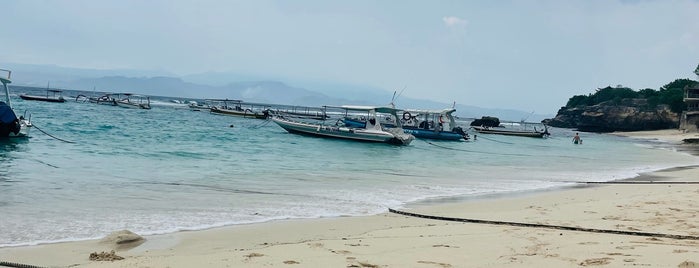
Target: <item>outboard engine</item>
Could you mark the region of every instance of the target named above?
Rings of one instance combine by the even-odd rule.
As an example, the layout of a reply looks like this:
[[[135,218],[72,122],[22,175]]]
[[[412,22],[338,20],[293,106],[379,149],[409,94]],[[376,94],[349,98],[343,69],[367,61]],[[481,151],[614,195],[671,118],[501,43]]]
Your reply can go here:
[[[462,136],[465,140],[469,140],[469,136],[462,128],[457,126],[452,129],[452,132],[462,135]]]

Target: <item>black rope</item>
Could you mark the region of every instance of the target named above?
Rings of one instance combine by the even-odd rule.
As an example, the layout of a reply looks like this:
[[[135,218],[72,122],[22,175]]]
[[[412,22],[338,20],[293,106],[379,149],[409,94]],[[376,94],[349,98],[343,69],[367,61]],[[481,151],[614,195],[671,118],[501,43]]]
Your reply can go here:
[[[448,147],[433,143],[434,142],[425,141],[427,144],[444,149],[458,151],[487,154],[492,155],[499,155],[518,156],[523,156],[528,157],[532,155],[526,154],[520,154],[500,153],[496,153],[480,151],[461,149]]]
[[[586,181],[584,182],[578,182],[576,183],[589,184],[699,184],[699,181],[605,181]]]
[[[500,143],[507,144],[515,144],[511,142],[506,142],[497,140],[490,138],[482,136],[479,137],[479,138],[488,140]]]
[[[430,219],[436,220],[460,222],[484,224],[497,225],[503,225],[520,227],[541,228],[574,231],[598,233],[602,233],[637,236],[650,237],[656,237],[687,240],[699,240],[699,236],[681,235],[673,234],[653,233],[629,231],[613,230],[598,229],[577,227],[553,225],[526,223],[501,221],[473,219],[435,216],[400,211],[389,208],[389,212],[407,216]]]
[[[38,127],[34,124],[32,124],[32,127],[36,128],[36,129],[45,134],[57,140],[62,141],[68,143],[75,143],[75,142],[62,139],[54,136],[44,131]]]
[[[27,264],[23,264],[10,262],[0,261],[0,266],[10,267],[19,268],[44,268],[46,267],[31,265]]]
[[[270,124],[271,120],[267,119],[263,121],[263,122],[256,125],[250,126],[249,129],[258,129],[267,125]]]

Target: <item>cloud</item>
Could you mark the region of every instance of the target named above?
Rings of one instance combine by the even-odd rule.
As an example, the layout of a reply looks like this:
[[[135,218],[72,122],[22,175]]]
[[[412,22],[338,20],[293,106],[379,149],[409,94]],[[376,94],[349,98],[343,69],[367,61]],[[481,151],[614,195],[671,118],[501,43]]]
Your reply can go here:
[[[463,19],[453,16],[449,16],[441,18],[447,27],[465,27],[468,23],[469,22],[464,19]]]

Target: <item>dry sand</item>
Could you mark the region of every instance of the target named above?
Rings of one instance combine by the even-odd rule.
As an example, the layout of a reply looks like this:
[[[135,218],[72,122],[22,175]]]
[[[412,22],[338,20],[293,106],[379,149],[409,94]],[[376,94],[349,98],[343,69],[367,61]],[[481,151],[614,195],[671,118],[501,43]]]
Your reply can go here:
[[[609,267],[699,267],[699,167],[686,167],[645,174],[634,181],[655,181],[650,183],[593,185],[507,197],[466,201],[455,204],[424,206],[402,209],[411,212],[443,216],[638,232],[692,236],[688,239],[626,235],[516,226],[453,222],[410,217],[389,213],[372,216],[280,221],[146,237],[146,242],[132,249],[115,251],[124,260],[113,261],[89,261],[90,252],[111,252],[114,247],[99,241],[87,241],[0,249],[0,261],[55,267],[577,267],[586,266]],[[694,182],[671,185],[670,181]]]
[[[685,139],[699,139],[699,133],[693,132],[685,132],[681,130],[675,129],[667,129],[665,130],[642,131],[626,132],[615,132],[610,134],[621,136],[624,136],[634,138],[653,140],[672,143],[676,144],[680,144]]]

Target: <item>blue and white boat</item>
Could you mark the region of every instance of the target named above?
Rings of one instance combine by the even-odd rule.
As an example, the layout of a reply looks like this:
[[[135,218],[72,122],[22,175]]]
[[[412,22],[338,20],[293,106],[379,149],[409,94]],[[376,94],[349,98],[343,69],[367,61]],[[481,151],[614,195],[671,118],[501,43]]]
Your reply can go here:
[[[5,101],[0,101],[0,139],[19,138],[28,137],[28,133],[31,126],[30,120],[26,119],[22,116],[18,118],[15,113],[12,107],[10,97],[10,92],[8,86],[11,82],[11,70],[0,69],[0,71],[7,73],[7,77],[0,77],[0,81],[3,86],[5,94]]]
[[[409,110],[403,110],[402,117],[398,121],[402,126],[403,131],[418,138],[424,139],[447,140],[457,141],[460,140],[469,140],[469,135],[460,127],[458,127],[452,114],[457,110],[452,109],[434,110],[419,110],[415,109]],[[345,117],[343,120],[346,126],[355,127],[361,127],[367,123],[363,117],[354,117]],[[392,121],[386,117],[382,124],[387,127],[394,127],[396,121]]]
[[[387,143],[397,145],[409,145],[415,136],[403,132],[399,122],[397,126],[390,128],[383,128],[378,119],[383,115],[391,117],[397,120],[397,109],[389,107],[351,106],[341,106],[339,107],[329,107],[343,109],[346,115],[351,112],[361,114],[367,118],[369,121],[361,126],[355,127],[341,125],[337,123],[329,124],[325,124],[328,120],[311,122],[305,121],[297,121],[281,116],[274,116],[272,120],[290,133],[321,137],[345,139],[359,141]]]

